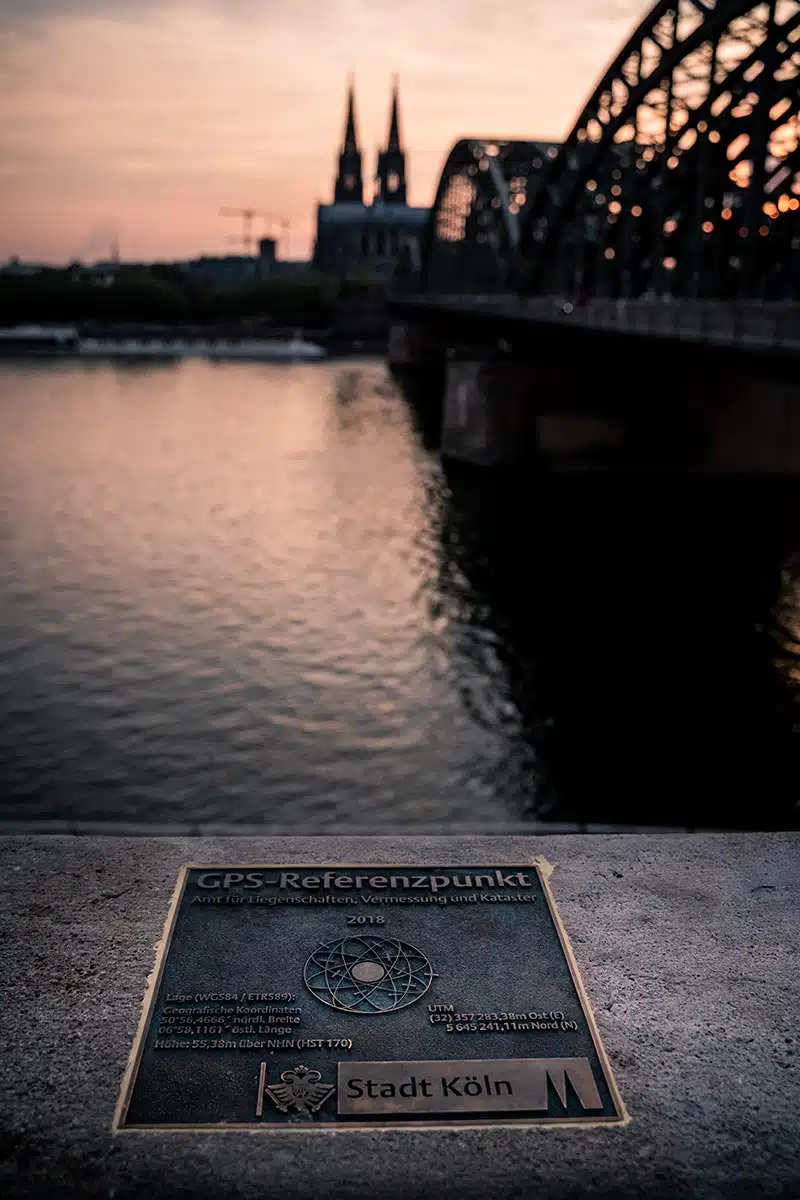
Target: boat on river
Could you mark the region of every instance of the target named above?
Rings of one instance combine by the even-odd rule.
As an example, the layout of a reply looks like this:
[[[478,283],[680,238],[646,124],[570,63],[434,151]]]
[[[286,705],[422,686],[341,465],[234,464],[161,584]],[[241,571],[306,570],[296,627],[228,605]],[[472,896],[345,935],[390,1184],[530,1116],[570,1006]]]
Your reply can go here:
[[[313,361],[325,358],[328,354],[323,347],[296,336],[291,339],[229,338],[109,337],[80,337],[76,352],[83,357],[123,358],[127,360],[179,359],[191,357],[203,357],[216,361],[244,360],[249,361]]]
[[[0,330],[0,355],[15,356],[66,355],[92,359],[112,359],[130,361],[168,361],[200,356],[215,361],[237,360],[275,362],[316,361],[327,357],[326,349],[296,333],[292,337],[272,338],[193,334],[174,336],[163,330],[155,334],[145,333],[85,334],[75,326],[20,325]]]
[[[107,358],[131,360],[177,360],[187,356],[186,344],[178,339],[160,339],[125,337],[80,337],[75,352],[82,358]]]
[[[0,356],[8,356],[21,357],[72,354],[76,352],[79,340],[77,327],[71,325],[57,326],[47,326],[31,324],[22,324],[11,327],[0,328]]]
[[[244,359],[270,361],[314,361],[327,357],[326,349],[317,344],[306,340],[295,334],[291,339],[265,339],[219,340],[209,349],[208,356],[213,359]]]

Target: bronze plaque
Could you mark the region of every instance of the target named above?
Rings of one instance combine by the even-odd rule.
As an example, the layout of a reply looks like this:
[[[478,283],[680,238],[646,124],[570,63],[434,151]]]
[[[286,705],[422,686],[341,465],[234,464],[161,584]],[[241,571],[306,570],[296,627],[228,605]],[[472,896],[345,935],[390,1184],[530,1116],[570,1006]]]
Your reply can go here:
[[[538,866],[240,865],[182,867],[114,1120],[114,1130],[247,1129],[265,1130],[464,1127],[527,1124],[598,1125],[624,1122],[627,1118],[546,879]]]

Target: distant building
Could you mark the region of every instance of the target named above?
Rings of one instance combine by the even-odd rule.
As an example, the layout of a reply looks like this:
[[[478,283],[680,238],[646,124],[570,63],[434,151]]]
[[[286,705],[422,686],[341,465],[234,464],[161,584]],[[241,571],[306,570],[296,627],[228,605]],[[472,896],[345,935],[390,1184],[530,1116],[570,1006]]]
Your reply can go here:
[[[255,255],[205,256],[179,264],[189,277],[208,286],[221,290],[242,288],[258,282],[270,274],[274,265],[274,242],[270,239],[263,239],[258,247],[266,252]]]
[[[69,269],[70,279],[74,282],[86,282],[93,286],[108,288],[113,286],[120,272],[120,263],[114,259],[113,261],[101,261],[91,265],[85,265],[78,263],[71,265]]]
[[[282,260],[276,257],[277,248],[275,239],[266,237],[258,242],[259,252],[257,256],[231,255],[217,257],[207,256],[176,264],[191,278],[216,290],[233,290],[255,284],[265,279],[280,278],[295,278],[308,272],[311,265],[308,261]]]
[[[407,200],[406,158],[400,139],[398,90],[396,79],[393,86],[389,134],[386,148],[379,153],[375,195],[365,204],[362,160],[356,130],[354,84],[349,85],[345,129],[335,182],[333,204],[318,204],[316,241],[313,262],[314,269],[342,278],[362,274],[378,279],[390,278],[401,255],[417,258],[429,217],[429,208],[408,206]]]
[[[271,267],[270,274],[270,278],[278,278],[295,280],[308,274],[312,267],[311,260],[276,259]]]
[[[258,242],[259,250],[259,258],[263,264],[273,264],[276,260],[276,242],[274,238],[264,237]]]
[[[23,262],[16,256],[12,256],[5,265],[0,266],[0,273],[9,276],[22,277],[35,275],[47,269],[47,265],[43,263],[33,262]]]

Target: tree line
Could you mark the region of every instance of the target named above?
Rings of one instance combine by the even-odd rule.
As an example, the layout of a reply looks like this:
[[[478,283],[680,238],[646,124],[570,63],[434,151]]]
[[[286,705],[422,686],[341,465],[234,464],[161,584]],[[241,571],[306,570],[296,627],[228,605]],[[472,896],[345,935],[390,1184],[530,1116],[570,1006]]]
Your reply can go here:
[[[148,267],[114,267],[104,274],[74,268],[46,268],[29,275],[0,274],[0,326],[32,322],[142,322],[162,324],[256,321],[274,325],[321,329],[330,327],[350,300],[368,297],[371,285],[365,280],[340,281],[312,271],[293,278],[265,278],[237,287],[216,287],[196,279],[179,268],[157,265]]]

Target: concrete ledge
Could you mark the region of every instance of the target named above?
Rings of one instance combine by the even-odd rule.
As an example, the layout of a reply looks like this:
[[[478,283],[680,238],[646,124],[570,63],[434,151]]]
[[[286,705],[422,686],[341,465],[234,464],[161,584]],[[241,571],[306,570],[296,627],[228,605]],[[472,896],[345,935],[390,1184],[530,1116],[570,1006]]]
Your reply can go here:
[[[798,1084],[798,921],[795,898],[800,875],[800,834],[600,835],[419,838],[198,838],[0,837],[4,1051],[0,1075],[1,1185],[4,1195],[300,1197],[482,1197],[787,1197],[800,1191],[800,1088]],[[313,1138],[250,1133],[110,1135],[112,1115],[178,868],[186,861],[498,863],[528,860],[542,854],[555,865],[551,885],[576,954],[632,1123],[622,1128],[316,1134]]]
[[[162,824],[80,820],[39,819],[30,821],[0,820],[0,837],[27,835],[64,835],[126,838],[131,837],[236,838],[285,839],[299,836],[296,828],[262,824],[191,822]],[[463,832],[476,837],[537,836],[559,834],[606,834],[719,833],[719,829],[690,829],[672,826],[601,824],[502,819],[498,821],[470,820]],[[396,828],[389,824],[372,825],[337,824],[328,828],[322,820],[317,826],[317,836],[350,837],[391,837],[420,838],[449,836],[445,823],[429,824],[422,823]]]

